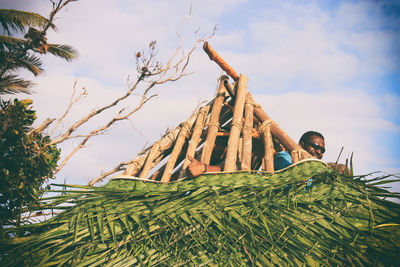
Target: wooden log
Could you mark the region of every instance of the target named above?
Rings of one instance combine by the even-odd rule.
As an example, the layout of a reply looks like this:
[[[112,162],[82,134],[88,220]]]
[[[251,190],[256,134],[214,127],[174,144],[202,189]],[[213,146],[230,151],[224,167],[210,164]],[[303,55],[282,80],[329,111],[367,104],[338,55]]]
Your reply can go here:
[[[159,142],[155,142],[150,152],[148,154],[145,163],[139,176],[140,178],[144,178],[148,176],[149,172],[152,167],[152,165],[160,148],[160,146]]]
[[[243,139],[240,135],[239,137],[238,148],[237,158],[237,162],[241,163],[240,164],[240,166],[242,161],[243,147]]]
[[[276,122],[273,122],[270,127],[270,130],[273,136],[277,138],[290,152],[294,150],[302,150],[304,151],[303,155],[308,158],[311,158],[312,156],[300,147],[296,142],[292,140],[288,134],[283,130],[282,130]],[[264,111],[261,107],[260,105],[255,105],[254,110],[254,114],[260,121],[264,122],[266,121],[270,121],[271,119]]]
[[[205,51],[211,60],[216,62],[231,78],[236,81],[239,77],[233,68],[229,66],[207,42],[205,42],[203,46],[204,51]]]
[[[175,166],[175,164],[185,142],[188,135],[189,134],[194,122],[192,124],[184,123],[182,125],[180,133],[175,143],[175,145],[167,162],[167,164],[162,177],[161,180],[163,182],[169,182],[170,178],[171,178],[172,172]]]
[[[155,158],[157,158],[161,155],[166,151],[171,148],[179,133],[181,129],[181,125],[175,128],[175,129],[168,132],[158,141],[160,145],[159,151],[155,153]],[[138,155],[128,166],[123,174],[124,175],[135,176],[142,168],[144,164],[147,157],[146,153],[145,155]],[[186,123],[191,124],[193,124],[197,117],[197,112],[194,112],[186,122]],[[212,102],[211,102],[206,105],[206,106],[210,106]]]
[[[231,96],[232,99],[235,99],[235,88],[234,90],[236,83],[233,84],[235,85],[231,85],[228,80],[224,80],[224,84],[225,88],[230,96]]]
[[[253,114],[254,110],[253,107],[253,102],[251,101],[251,97],[247,94],[246,93],[245,112],[245,117],[243,131],[243,143],[242,152],[241,169],[244,170],[250,170],[251,168],[252,146],[252,140],[253,132],[252,134],[253,124]]]
[[[253,128],[251,131],[251,134],[253,138],[259,138],[260,136],[258,132]],[[230,133],[228,132],[217,132],[216,136],[218,137],[219,136],[229,136]]]
[[[270,172],[273,173],[274,171],[274,150],[272,137],[271,132],[271,124],[267,124],[269,125],[266,125],[262,132],[263,132],[264,144],[264,151],[263,165],[264,171]]]
[[[167,162],[165,162],[162,166],[151,175],[148,179],[160,181],[162,177],[164,172],[167,165]],[[187,150],[188,145],[187,142],[186,142],[183,147],[180,154],[179,155],[177,161],[178,163],[174,165],[177,165],[185,158]],[[172,175],[171,178],[173,177]]]
[[[148,179],[155,180],[159,180],[162,176],[162,175],[164,172],[166,165],[166,163],[162,166],[149,177]]]
[[[169,156],[172,150],[172,147],[170,147],[170,148],[166,150],[160,155],[154,159],[151,165],[150,170],[157,166],[163,159]],[[147,179],[151,179],[152,176],[148,176]],[[165,168],[166,162],[163,166],[164,167],[163,171]],[[145,178],[144,176],[143,178]]]
[[[186,157],[189,155],[194,159],[196,150],[199,144],[201,139],[201,135],[204,127],[205,121],[207,117],[210,107],[208,106],[209,107],[205,107],[201,108],[196,121],[193,131],[191,139],[189,143],[185,159],[180,173],[179,177],[184,177],[186,174],[186,169],[189,164],[190,164],[190,160]]]
[[[224,167],[224,171],[235,171],[236,167],[236,163],[238,150],[238,144],[241,130],[243,114],[244,106],[247,90],[247,82],[248,78],[245,75],[241,74],[239,78],[236,98],[233,117],[232,122],[229,139],[228,138],[228,143]]]
[[[290,150],[299,149],[300,147],[296,142],[291,139],[289,135],[285,132],[275,123],[272,124],[270,129],[272,133],[277,139],[281,141],[286,148]],[[260,106],[256,106],[258,107],[255,107],[255,115],[262,121],[268,121],[272,119],[264,112]]]
[[[271,126],[271,131],[272,135],[280,141],[284,146],[286,148],[290,151],[295,150],[302,150],[302,149],[296,142],[292,140],[288,134],[283,130],[282,130],[276,122],[274,122]],[[256,104],[255,103],[254,111],[255,119],[259,121],[259,122],[263,122],[271,119],[265,112],[261,107],[260,105]],[[306,158],[311,156],[305,151],[307,154],[303,153]],[[249,93],[253,101],[254,103],[254,100],[251,94],[252,93]]]
[[[220,126],[219,121],[222,105],[224,101],[225,97],[225,89],[224,82],[227,77],[221,77],[218,90],[217,96],[213,104],[210,116],[210,120],[208,124],[208,128],[207,137],[203,149],[201,158],[201,162],[209,165],[211,157],[215,142],[216,136]]]
[[[221,114],[222,113],[224,113],[220,116],[220,120],[221,124],[222,124],[226,123],[228,119],[230,119],[232,114],[230,112],[227,108],[223,106]],[[158,170],[154,173],[156,174],[152,176],[152,180],[153,179],[159,180],[161,178],[163,170],[165,169],[165,164],[162,168],[161,174]],[[177,170],[172,174],[171,179],[173,179],[181,177],[180,174],[182,172],[181,168]],[[205,138],[204,129],[199,143],[199,147],[204,141],[205,143]],[[179,162],[184,159],[183,156],[182,152],[178,159],[178,163]],[[207,117],[205,125],[207,124],[207,120],[211,119],[209,118],[211,117]],[[183,177],[187,174],[185,173],[184,172]],[[186,155],[185,158],[186,160]]]

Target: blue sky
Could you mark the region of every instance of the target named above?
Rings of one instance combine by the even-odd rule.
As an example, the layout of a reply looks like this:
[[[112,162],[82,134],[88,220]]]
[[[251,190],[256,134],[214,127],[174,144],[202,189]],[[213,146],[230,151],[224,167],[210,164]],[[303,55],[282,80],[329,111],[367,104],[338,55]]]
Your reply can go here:
[[[396,1],[256,1],[234,0],[227,1],[193,0],[193,13],[182,29],[185,48],[190,49],[194,41],[194,31],[199,28],[202,35],[210,33],[214,25],[218,25],[218,32],[209,42],[236,70],[249,77],[249,89],[268,114],[296,141],[303,132],[311,129],[323,132],[327,144],[326,161],[335,161],[343,145],[344,149],[342,161],[354,151],[354,163],[357,173],[364,173],[379,170],[392,173],[400,173],[400,48],[400,3]],[[161,1],[130,1],[80,0],[71,4],[57,19],[58,32],[49,34],[49,41],[73,45],[81,54],[73,63],[63,62],[50,56],[45,58],[45,74],[34,79],[38,85],[33,97],[40,120],[62,114],[71,94],[74,80],[88,89],[89,95],[77,108],[65,125],[99,105],[124,92],[128,75],[134,75],[135,65],[134,58],[135,52],[143,49],[151,40],[157,40],[161,60],[168,58],[179,42],[175,34],[180,23],[188,13],[190,1],[183,0]],[[151,102],[129,122],[121,123],[107,134],[93,139],[90,145],[75,156],[57,177],[59,181],[82,184],[119,163],[134,158],[143,146],[157,140],[168,127],[173,128],[189,117],[194,107],[202,100],[211,99],[221,71],[199,47],[193,55],[189,69],[195,73],[175,83],[154,89],[159,96]],[[44,15],[48,14],[51,5],[48,0],[18,1],[2,1],[2,7],[30,10]],[[63,154],[67,152],[76,142],[62,145]],[[135,100],[126,104],[133,105]]]

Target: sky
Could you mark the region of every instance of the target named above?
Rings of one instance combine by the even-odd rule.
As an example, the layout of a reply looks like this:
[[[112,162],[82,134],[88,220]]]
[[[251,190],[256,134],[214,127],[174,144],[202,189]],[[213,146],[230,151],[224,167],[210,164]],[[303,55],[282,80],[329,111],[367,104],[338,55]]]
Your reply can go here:
[[[335,163],[343,146],[343,152],[338,162],[343,162],[353,154],[353,162],[356,174],[365,174],[373,171],[400,174],[400,48],[400,1],[324,1],[192,0],[192,13],[188,16],[191,5],[189,0],[150,1],[122,0],[81,0],[71,3],[57,17],[55,23],[59,31],[47,33],[49,42],[69,44],[79,51],[79,57],[71,62],[63,61],[50,55],[43,57],[45,72],[37,77],[22,73],[37,83],[33,95],[18,95],[19,98],[33,98],[38,117],[37,124],[47,118],[60,117],[67,107],[75,80],[78,88],[85,87],[88,91],[88,96],[78,104],[57,133],[95,108],[104,105],[128,90],[127,77],[136,77],[135,54],[147,47],[150,41],[157,40],[159,61],[166,62],[180,42],[176,34],[179,28],[183,39],[183,46],[186,52],[195,44],[195,31],[201,36],[208,36],[217,25],[218,31],[208,42],[236,71],[248,76],[248,89],[263,108],[296,142],[305,131],[316,130],[324,135],[327,149],[323,160]],[[175,82],[153,88],[153,93],[159,95],[129,120],[117,124],[104,135],[93,138],[88,145],[74,156],[56,177],[56,182],[83,184],[114,167],[120,162],[132,160],[143,147],[157,141],[166,130],[174,128],[189,117],[197,105],[203,101],[212,99],[221,71],[198,46],[191,58],[188,69],[191,74]],[[49,0],[0,0],[0,7],[27,10],[47,16],[52,8]],[[118,110],[114,110],[93,122],[83,130],[101,125]],[[60,145],[64,157],[77,143],[77,139]],[[126,107],[137,105],[138,97],[133,96],[122,104]],[[400,191],[400,186],[396,186],[394,191]],[[186,23],[179,27],[186,17]]]

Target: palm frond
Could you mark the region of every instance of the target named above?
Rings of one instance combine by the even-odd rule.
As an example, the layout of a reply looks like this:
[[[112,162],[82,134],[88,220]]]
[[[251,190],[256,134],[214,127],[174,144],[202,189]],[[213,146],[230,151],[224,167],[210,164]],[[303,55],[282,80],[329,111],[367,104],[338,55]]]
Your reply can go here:
[[[10,35],[12,31],[17,31],[24,32],[26,27],[41,27],[45,25],[45,24],[49,22],[46,18],[36,13],[18,10],[10,9],[0,9],[0,24],[3,28],[3,32]],[[55,31],[56,29],[55,25],[51,23],[50,25]]]
[[[3,50],[7,48],[8,50],[21,48],[21,47],[27,43],[26,40],[10,36],[0,35],[0,50]]]
[[[17,75],[4,75],[0,80],[0,95],[3,94],[25,93],[31,93],[30,89],[34,84],[30,81],[28,81],[18,77]]]
[[[48,50],[47,51],[52,54],[68,61],[70,61],[78,56],[78,52],[72,47],[68,45],[52,44],[47,44],[48,48]]]
[[[42,63],[40,59],[34,55],[28,54],[27,53],[22,56],[17,58],[13,57],[14,56],[14,52],[13,50],[9,51],[0,50],[0,60],[3,62],[7,62],[8,66],[7,70],[8,72],[16,70],[20,68],[22,68],[26,69],[36,76],[36,75],[40,74],[43,70],[42,67]]]
[[[354,265],[397,265],[400,259],[400,205],[383,199],[385,197],[400,197],[399,195],[371,185],[364,181],[335,173],[319,162],[308,161],[276,174],[242,172],[201,176],[195,179],[165,184],[138,180],[116,179],[101,187],[70,186],[67,193],[44,200],[45,204],[65,211],[50,220],[38,224],[25,226],[17,231],[25,235],[9,240],[4,240],[0,243],[1,263],[5,266],[34,265],[89,265],[93,266],[138,265],[297,265],[340,265],[344,262]],[[310,187],[305,181],[313,178]]]
[[[41,60],[37,57],[33,55],[27,54],[25,54],[25,55],[19,58],[15,59],[14,60],[12,65],[10,65],[9,70],[17,69],[19,68],[23,68],[28,70],[36,76],[42,72],[43,71],[42,64]]]

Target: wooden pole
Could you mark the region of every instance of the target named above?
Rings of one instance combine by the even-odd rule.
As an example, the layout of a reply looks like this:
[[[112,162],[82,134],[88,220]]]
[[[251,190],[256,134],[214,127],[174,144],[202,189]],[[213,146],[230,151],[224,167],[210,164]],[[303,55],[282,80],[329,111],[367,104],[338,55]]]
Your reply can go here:
[[[276,122],[272,122],[270,128],[271,134],[279,140],[290,152],[294,150],[303,150],[304,152],[303,154],[305,158],[311,158],[312,156],[307,152],[300,147],[296,142],[292,140],[288,134],[283,130],[282,130]],[[270,117],[263,110],[260,105],[255,105],[254,111],[254,115],[261,121],[263,122],[268,121],[272,121]]]
[[[161,179],[162,182],[169,182],[170,178],[171,178],[172,172],[175,166],[175,164],[184,144],[193,124],[183,123],[181,129],[180,133],[175,143],[175,145],[167,162],[167,164],[165,170]]]
[[[235,94],[234,90],[235,86],[231,85],[228,80],[224,80],[224,85],[227,91],[233,100],[235,98]]]
[[[147,156],[145,163],[141,172],[139,176],[141,178],[145,178],[148,176],[149,172],[152,167],[153,162],[156,156],[156,154],[159,150],[160,149],[160,145],[159,142],[155,142],[151,150]]]
[[[174,130],[170,131],[167,133],[158,141],[160,145],[158,152],[154,152],[155,156],[153,157],[157,158],[161,155],[166,151],[171,148],[179,133],[181,129],[181,126],[177,126]],[[134,176],[141,170],[146,160],[147,156],[146,154],[144,155],[138,155],[134,160],[133,159],[131,164],[129,164],[125,171],[123,175]],[[194,112],[191,116],[191,117],[185,122],[189,124],[193,124],[197,116],[197,112]],[[206,105],[206,106],[210,106],[212,102],[211,102]]]
[[[165,169],[166,165],[166,163],[162,166],[149,177],[148,179],[155,180],[159,180],[157,179],[161,178],[162,175]]]
[[[241,166],[242,159],[243,149],[243,139],[240,135],[238,145],[237,161],[239,164],[240,162],[240,169],[242,169]]]
[[[264,127],[263,131],[264,145],[264,160],[263,158],[264,163],[263,166],[265,171],[273,173],[274,171],[274,150],[272,137],[270,128],[271,124],[269,124]]]
[[[234,111],[230,133],[229,137],[224,168],[224,171],[235,171],[236,167],[236,163],[238,150],[238,144],[241,130],[243,114],[244,106],[247,90],[247,82],[248,78],[244,75],[242,73],[239,78],[235,104]]]
[[[151,175],[148,179],[160,181],[164,173],[165,169],[167,165],[167,162],[165,162],[162,166]],[[187,143],[185,143],[181,151],[181,152],[178,157],[177,162],[181,162],[184,158],[186,156],[187,148]],[[171,177],[172,180],[173,176],[173,174]]]
[[[226,73],[236,81],[239,77],[233,68],[229,66],[207,42],[205,42],[203,46],[204,51],[205,51],[211,60],[216,62]]]
[[[298,150],[302,150],[302,148],[287,135],[286,132],[281,129],[277,123],[275,123],[271,125],[271,129],[270,129],[273,136],[277,138],[289,151]],[[258,121],[263,122],[271,119],[258,104],[255,104],[254,113],[255,117]],[[303,157],[306,158],[312,157],[305,150],[304,152],[306,153],[302,153]],[[225,83],[225,87],[232,88],[229,84]],[[250,96],[254,103],[254,99],[249,91]],[[235,95],[231,97],[235,99]],[[230,92],[234,90],[230,89]]]
[[[213,104],[209,122],[208,127],[207,137],[203,149],[201,158],[201,162],[206,164],[210,164],[210,161],[215,142],[216,136],[220,126],[219,121],[222,105],[224,101],[225,97],[225,90],[224,81],[229,77],[221,77],[218,90],[217,96]]]
[[[251,98],[247,92],[246,96],[245,111],[245,118],[243,130],[243,143],[242,154],[241,169],[244,170],[249,170],[251,169],[252,147],[252,139],[253,117],[253,113],[254,111],[253,106],[254,102],[251,102]]]
[[[190,164],[190,160],[186,157],[189,155],[194,159],[196,150],[199,144],[201,139],[201,135],[204,127],[205,121],[207,117],[210,107],[211,106],[207,106],[200,109],[196,122],[194,127],[192,136],[190,142],[189,140],[189,144],[184,162],[180,173],[179,177],[184,177],[186,174],[186,169],[189,164]]]

